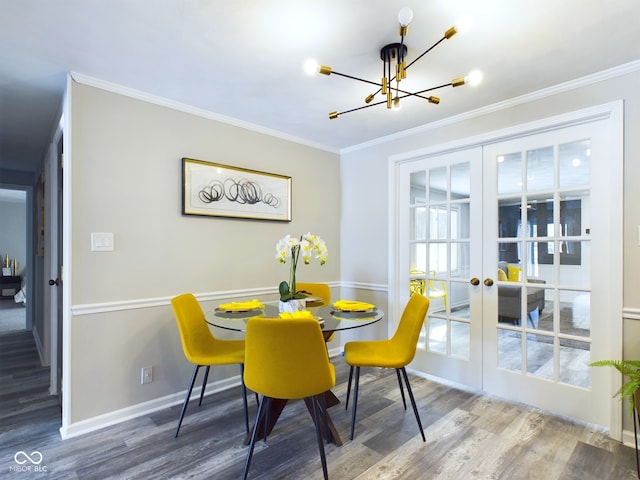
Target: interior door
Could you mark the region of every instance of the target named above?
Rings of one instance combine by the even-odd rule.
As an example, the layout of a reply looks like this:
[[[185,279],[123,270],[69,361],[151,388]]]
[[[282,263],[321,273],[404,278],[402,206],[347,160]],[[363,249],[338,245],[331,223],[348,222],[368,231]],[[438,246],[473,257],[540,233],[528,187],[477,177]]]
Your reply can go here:
[[[482,343],[476,340],[482,338],[482,290],[476,286],[480,279],[472,277],[472,272],[480,272],[482,267],[482,183],[478,180],[482,174],[482,149],[476,148],[418,160],[401,166],[400,173],[401,183],[410,187],[403,194],[400,205],[404,220],[401,230],[408,233],[407,241],[400,244],[402,258],[406,258],[409,266],[406,270],[407,292],[425,294],[430,300],[426,329],[420,337],[416,363],[424,366],[428,373],[446,378],[478,388],[482,387]]]
[[[613,253],[617,248],[609,206],[613,188],[608,120],[597,120],[480,147],[411,160],[399,165],[398,264],[400,289],[408,294],[422,293],[432,299],[413,368],[505,398],[611,428],[611,369],[592,369],[588,362],[610,357],[612,341],[610,321],[620,321],[612,307],[617,292],[610,283]]]
[[[485,391],[600,425],[609,424],[609,398],[608,379],[588,366],[592,360],[606,358],[610,340],[606,305],[613,294],[606,280],[609,276],[606,252],[611,251],[608,201],[610,197],[609,145],[605,121],[599,121],[487,146],[484,150],[484,231],[483,338],[483,387]]]

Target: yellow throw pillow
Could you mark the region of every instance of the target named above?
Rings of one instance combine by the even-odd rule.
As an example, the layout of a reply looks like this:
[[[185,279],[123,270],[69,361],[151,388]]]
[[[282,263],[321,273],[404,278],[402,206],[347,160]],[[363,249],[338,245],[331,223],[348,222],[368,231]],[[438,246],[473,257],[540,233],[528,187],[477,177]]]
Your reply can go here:
[[[516,282],[520,280],[522,268],[520,267],[515,266],[511,265],[507,265],[508,277],[508,281],[512,282]]]
[[[498,269],[498,280],[501,281],[508,281],[508,278],[506,273],[502,269]]]

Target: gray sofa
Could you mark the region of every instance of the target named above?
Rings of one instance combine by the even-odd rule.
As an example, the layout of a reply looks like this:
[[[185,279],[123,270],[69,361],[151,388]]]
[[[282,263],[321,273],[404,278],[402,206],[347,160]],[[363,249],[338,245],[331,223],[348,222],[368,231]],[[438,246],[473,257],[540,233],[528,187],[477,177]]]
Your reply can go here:
[[[499,322],[507,322],[516,325],[520,324],[521,316],[521,295],[523,288],[520,283],[512,285],[507,285],[503,284],[498,286],[498,316]],[[535,322],[531,315],[537,308],[538,315],[543,311],[545,303],[545,288],[527,287],[527,318],[533,327],[537,327],[537,322]],[[498,267],[508,274],[508,262],[500,261]],[[527,283],[546,283],[543,279],[528,277]]]

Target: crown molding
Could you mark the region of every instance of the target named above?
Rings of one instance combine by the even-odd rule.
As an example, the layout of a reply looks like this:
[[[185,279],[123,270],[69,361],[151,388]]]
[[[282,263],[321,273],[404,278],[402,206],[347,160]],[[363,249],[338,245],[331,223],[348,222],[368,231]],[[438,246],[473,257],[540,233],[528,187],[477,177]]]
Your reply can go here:
[[[454,124],[513,107],[538,100],[610,79],[640,71],[640,59],[624,64],[546,88],[476,109],[423,125],[359,144],[344,148],[339,151],[341,155],[397,140],[446,126]]]
[[[338,149],[304,139],[262,126],[188,105],[183,103],[107,81],[77,72],[73,71],[69,74],[75,82],[157,105],[222,123],[299,144],[332,153],[339,154]]]

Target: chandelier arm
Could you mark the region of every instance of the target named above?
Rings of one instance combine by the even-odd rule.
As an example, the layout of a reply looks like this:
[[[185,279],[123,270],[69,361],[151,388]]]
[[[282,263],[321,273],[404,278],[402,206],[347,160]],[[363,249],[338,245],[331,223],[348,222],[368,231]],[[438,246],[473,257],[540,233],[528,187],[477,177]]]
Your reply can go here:
[[[375,106],[380,105],[386,104],[386,100],[377,102],[365,105],[348,110],[340,112],[340,115],[344,115],[344,114],[353,112]]]
[[[378,82],[374,82],[369,80],[363,79],[353,76],[334,71],[332,71],[331,74],[336,75],[342,76],[343,77],[348,78],[372,85],[378,86],[381,84]]]
[[[447,38],[448,37],[444,36],[443,37],[429,48],[408,64],[405,68],[405,70],[407,69],[416,62],[421,59],[421,58],[432,50]]]
[[[450,83],[444,84],[438,86],[423,90],[413,93],[408,92],[408,95],[405,95],[405,97],[413,95],[417,96],[421,96],[420,94],[446,87],[454,85],[451,81]],[[405,98],[403,97],[401,97],[401,98]],[[425,97],[420,97],[423,98]]]

